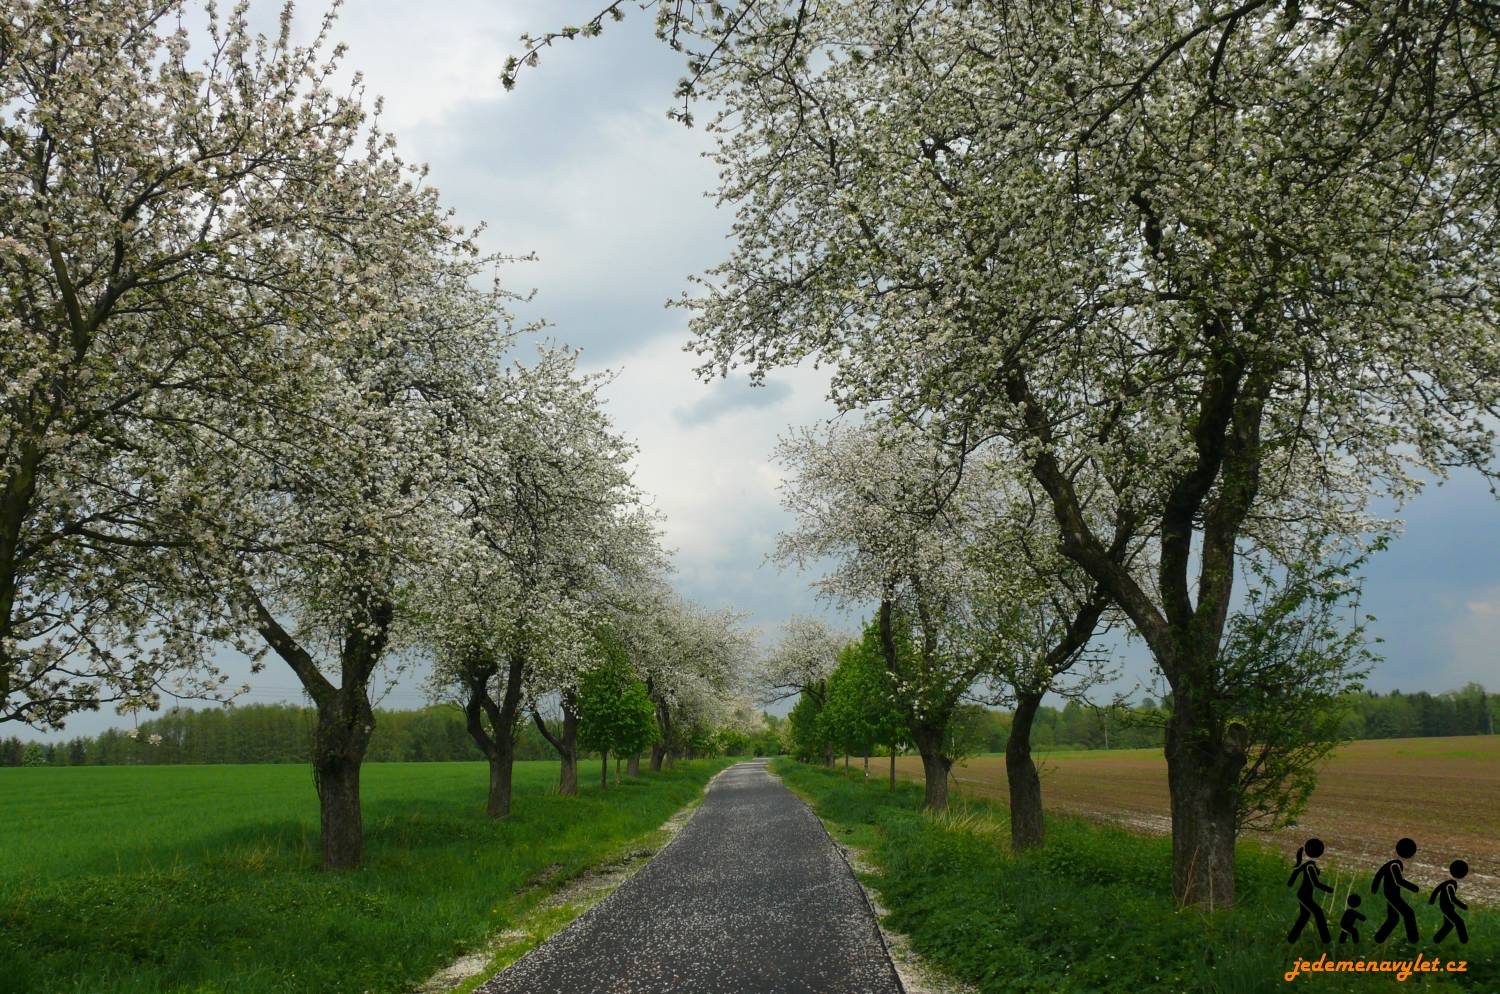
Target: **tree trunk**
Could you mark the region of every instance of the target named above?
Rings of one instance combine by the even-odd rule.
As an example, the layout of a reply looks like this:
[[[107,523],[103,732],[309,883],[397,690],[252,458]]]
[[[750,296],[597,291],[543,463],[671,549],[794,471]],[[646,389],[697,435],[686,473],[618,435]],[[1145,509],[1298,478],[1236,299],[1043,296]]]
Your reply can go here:
[[[395,606],[378,592],[366,589],[357,601],[357,619],[348,625],[340,654],[342,685],[336,687],[320,672],[314,659],[282,626],[256,595],[246,588],[257,622],[257,628],[269,646],[290,666],[316,705],[317,715],[313,738],[312,763],[320,805],[322,864],[325,869],[357,868],[362,862],[363,844],[359,783],[360,771],[374,727],[374,715],[368,700],[367,683],[386,646],[386,639]]]
[[[618,754],[615,756],[614,767],[614,781],[617,788],[620,784],[621,780],[620,774],[622,761],[621,758]]]
[[[578,796],[579,789],[576,744],[574,748],[561,756],[559,783],[559,795],[564,796]]]
[[[942,753],[942,732],[928,729],[913,736],[922,759],[924,772],[924,793],[923,808],[927,810],[945,810],[948,802],[948,775],[953,761]]]
[[[832,745],[827,745],[824,750],[823,760],[826,767],[832,770],[836,765],[836,751]]]
[[[849,753],[845,752],[844,757],[844,768],[845,772],[848,772],[850,768],[850,757]]]
[[[863,771],[865,780],[869,778],[870,756],[868,751],[866,751],[863,757]]]
[[[520,654],[512,654],[508,662],[502,699],[497,703],[490,694],[489,679],[498,673],[498,663],[493,660],[474,660],[466,669],[464,677],[468,692],[465,710],[467,730],[490,762],[490,778],[486,810],[489,816],[496,819],[508,817],[511,806],[512,770],[514,760],[516,724],[519,717],[525,660]]]
[[[1006,747],[1006,767],[1009,790],[1012,848],[1018,850],[1042,845],[1044,839],[1044,824],[1043,805],[1039,775],[1031,754],[1030,741],[1034,719],[1042,698],[1040,693],[1018,693],[1015,714]]]
[[[320,802],[320,825],[323,868],[328,869],[351,869],[361,866],[363,853],[362,816],[360,798],[360,772],[374,723],[374,716],[361,687],[357,690],[341,688],[320,706],[314,736],[313,761],[315,780]]]
[[[896,787],[897,775],[897,770],[896,763],[898,749],[893,744],[890,754],[889,779],[889,790],[894,791]]]
[[[361,865],[363,848],[360,794],[360,763],[340,757],[315,764],[316,781],[320,804],[320,824],[323,868],[332,870],[353,869]]]
[[[578,724],[575,693],[566,690],[561,696],[562,728],[560,756],[561,764],[559,783],[559,793],[563,796],[574,796],[578,795],[577,746]]]
[[[1180,691],[1174,694],[1173,712],[1167,723],[1165,748],[1172,810],[1173,892],[1179,904],[1216,908],[1233,905],[1238,778],[1245,761],[1246,744],[1242,725],[1231,725],[1220,734],[1218,721]]]
[[[533,708],[532,715],[539,732],[553,747],[560,757],[559,794],[563,796],[576,796],[578,792],[577,760],[578,756],[576,696],[572,690],[564,690],[561,695],[562,725],[560,736],[555,736],[547,727],[538,710]]]
[[[608,750],[601,750],[601,789],[606,789],[608,785],[608,772],[609,768],[608,759],[609,755]]]
[[[641,752],[636,752],[630,756],[627,765],[627,775],[631,777],[639,777],[640,773],[640,766]]]
[[[486,814],[495,820],[509,817],[511,807],[514,749],[512,745],[504,748],[494,750],[489,759],[489,787]]]
[[[662,770],[668,754],[667,744],[671,739],[672,724],[670,712],[665,700],[657,700],[655,710],[659,733],[657,742],[652,745],[651,752],[650,768],[654,773]]]

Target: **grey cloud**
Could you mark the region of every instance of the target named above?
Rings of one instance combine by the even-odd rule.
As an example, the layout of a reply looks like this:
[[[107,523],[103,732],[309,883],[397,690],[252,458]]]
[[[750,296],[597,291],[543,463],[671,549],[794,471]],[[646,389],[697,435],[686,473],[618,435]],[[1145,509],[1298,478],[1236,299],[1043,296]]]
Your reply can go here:
[[[710,423],[729,412],[770,407],[791,396],[793,388],[785,382],[769,382],[759,386],[731,380],[715,380],[709,394],[693,403],[674,409],[673,416],[679,424],[689,427]]]

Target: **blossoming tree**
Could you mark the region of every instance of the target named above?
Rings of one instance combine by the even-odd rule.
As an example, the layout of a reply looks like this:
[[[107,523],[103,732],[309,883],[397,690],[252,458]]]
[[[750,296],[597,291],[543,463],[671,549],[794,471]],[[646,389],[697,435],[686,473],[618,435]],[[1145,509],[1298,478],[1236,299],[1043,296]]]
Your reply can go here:
[[[720,101],[721,196],[739,206],[734,254],[704,280],[695,327],[707,374],[744,362],[754,373],[813,355],[835,364],[834,393],[848,406],[880,402],[912,416],[940,416],[1011,444],[1048,500],[1065,554],[1104,589],[1147,645],[1173,692],[1165,743],[1172,799],[1174,891],[1180,901],[1215,906],[1232,902],[1236,808],[1248,746],[1224,696],[1224,646],[1240,553],[1255,549],[1295,571],[1312,535],[1362,535],[1372,493],[1407,498],[1428,474],[1462,463],[1493,469],[1496,396],[1497,138],[1493,77],[1500,63],[1499,15],[1487,5],[1426,2],[1407,5],[1152,2],[1062,8],[1050,3],[702,5],[697,44],[733,20],[734,44],[712,46],[692,68],[697,88]],[[1112,500],[1138,514],[1153,543],[1150,561],[1131,569],[1080,508],[1078,470],[1122,483]]]
[[[6,178],[0,209],[0,719],[58,728],[70,713],[112,701],[153,705],[161,694],[221,698],[229,691],[210,659],[213,642],[234,637],[229,628],[199,629],[160,585],[171,564],[154,512],[175,458],[167,432],[199,416],[196,397],[238,395],[249,417],[255,392],[280,370],[259,360],[271,331],[322,289],[318,267],[303,269],[294,246],[316,231],[350,233],[386,202],[358,202],[344,161],[360,156],[363,114],[358,95],[334,91],[338,59],[321,36],[307,48],[292,45],[289,10],[278,35],[259,47],[240,10],[208,21],[209,52],[196,62],[178,20],[185,3],[133,0],[104,6],[29,0],[9,7],[0,27],[0,171]]]
[[[799,695],[809,699],[814,709],[821,710],[827,703],[828,681],[838,663],[839,654],[849,639],[840,635],[819,619],[795,616],[785,623],[780,638],[756,667],[752,677],[761,703],[771,703]],[[823,752],[825,765],[833,766],[834,761],[833,743],[825,742]]]
[[[490,762],[489,815],[499,818],[509,815],[515,738],[519,725],[543,693],[557,690],[571,708],[578,675],[587,667],[598,616],[595,601],[615,577],[655,552],[655,529],[640,511],[627,464],[634,450],[613,432],[598,395],[601,378],[576,375],[573,352],[548,348],[532,368],[515,370],[490,398],[494,418],[472,438],[464,456],[453,519],[464,549],[450,575],[429,590],[428,638],[435,651],[434,687],[458,689],[471,734]],[[564,755],[563,786],[576,790],[576,753]]]

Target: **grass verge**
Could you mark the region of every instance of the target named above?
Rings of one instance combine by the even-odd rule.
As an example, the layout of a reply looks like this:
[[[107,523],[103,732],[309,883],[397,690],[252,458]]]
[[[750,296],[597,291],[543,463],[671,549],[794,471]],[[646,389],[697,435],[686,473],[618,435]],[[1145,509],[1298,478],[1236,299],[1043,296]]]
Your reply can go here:
[[[0,994],[215,994],[219,992],[395,992],[411,990],[458,956],[480,949],[568,881],[629,849],[695,797],[727,760],[687,762],[604,791],[590,783],[576,799],[555,795],[556,763],[517,763],[513,817],[497,824],[483,815],[486,768],[480,763],[371,764],[364,773],[366,867],[333,875],[317,869],[317,804],[308,768],[299,766],[28,768],[0,770],[0,819],[6,839],[0,850]]]
[[[1297,960],[1317,961],[1325,951],[1312,935],[1289,947],[1285,935],[1298,908],[1285,883],[1290,867],[1283,856],[1252,843],[1242,843],[1237,863],[1238,907],[1211,915],[1175,909],[1170,892],[1170,842],[1075,818],[1049,816],[1047,845],[1042,850],[1012,855],[1005,809],[983,800],[961,799],[949,813],[934,816],[919,814],[921,786],[904,782],[892,793],[879,781],[779,759],[774,770],[812,804],[837,838],[869,852],[879,870],[873,882],[895,930],[910,936],[912,948],[939,968],[985,992],[1179,992],[1241,994],[1279,989],[1342,992],[1409,990],[1500,991],[1500,914],[1475,909],[1467,913],[1471,937],[1468,945],[1429,942],[1438,917],[1422,893],[1417,913],[1424,940],[1413,948],[1398,940],[1376,947],[1369,937],[1383,913],[1378,897],[1366,894],[1362,944],[1327,947],[1328,958],[1410,961],[1416,958],[1467,961],[1467,974],[1413,972],[1403,983],[1390,974],[1304,972],[1289,984],[1284,977]],[[1338,887],[1338,910],[1351,886],[1368,886],[1363,880],[1324,876]]]

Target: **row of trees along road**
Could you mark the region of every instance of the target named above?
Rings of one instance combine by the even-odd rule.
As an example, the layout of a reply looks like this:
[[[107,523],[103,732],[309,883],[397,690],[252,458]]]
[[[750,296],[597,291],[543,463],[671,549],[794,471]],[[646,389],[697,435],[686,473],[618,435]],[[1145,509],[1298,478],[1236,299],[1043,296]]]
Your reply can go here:
[[[690,735],[733,711],[746,638],[734,618],[700,612],[666,592],[656,528],[628,476],[629,447],[612,428],[598,397],[603,378],[578,373],[573,351],[543,342],[528,362],[495,272],[504,258],[484,256],[427,183],[425,168],[405,163],[357,84],[345,85],[330,16],[311,45],[294,46],[289,5],[274,38],[252,34],[242,5],[225,16],[208,9],[206,32],[194,41],[180,25],[198,12],[175,0],[131,0],[106,6],[36,0],[0,18],[0,174],[0,536],[0,721],[59,729],[71,713],[111,703],[154,710],[163,695],[227,700],[235,694],[212,654],[228,642],[262,665],[271,654],[294,673],[314,706],[312,763],[320,804],[323,865],[357,867],[363,855],[359,776],[373,733],[372,680],[431,658],[433,695],[462,704],[468,730],[490,763],[489,814],[506,815],[517,726],[555,700],[566,713],[583,702],[588,674],[620,659],[599,646],[624,642],[634,678],[651,687],[663,759],[692,746]],[[606,642],[600,631],[640,633]]]
[[[878,625],[893,684],[929,773],[928,803],[942,804],[939,726],[966,684],[990,665],[983,644],[1006,626],[1012,583],[979,590],[955,566],[992,520],[950,512],[976,459],[1024,471],[1002,488],[998,508],[1030,508],[1067,566],[1055,613],[1038,625],[1060,650],[1098,604],[1145,643],[1171,691],[1165,748],[1171,795],[1174,893],[1182,903],[1231,904],[1235,837],[1249,807],[1246,779],[1271,775],[1259,746],[1279,709],[1317,698],[1318,682],[1264,680],[1268,668],[1237,653],[1262,647],[1286,678],[1323,660],[1329,601],[1351,588],[1350,567],[1380,542],[1371,498],[1403,500],[1456,465],[1494,472],[1497,338],[1500,9],[1462,0],[1389,3],[1185,2],[809,2],[656,4],[658,34],[688,58],[677,114],[690,122],[695,97],[712,100],[722,199],[736,206],[735,246],[689,301],[705,376],[746,365],[754,376],[813,357],[829,364],[840,405],[868,413],[875,469],[853,462],[829,476],[820,465],[852,442],[835,436],[806,468],[814,492],[858,498],[850,511],[803,519],[798,542],[844,555],[837,595],[878,599]],[[626,8],[619,0],[580,27],[526,39],[505,83],[557,39],[593,35]],[[880,453],[910,447],[930,437],[932,453],[888,467]],[[1045,655],[1026,651],[1029,673],[1045,677]]]

